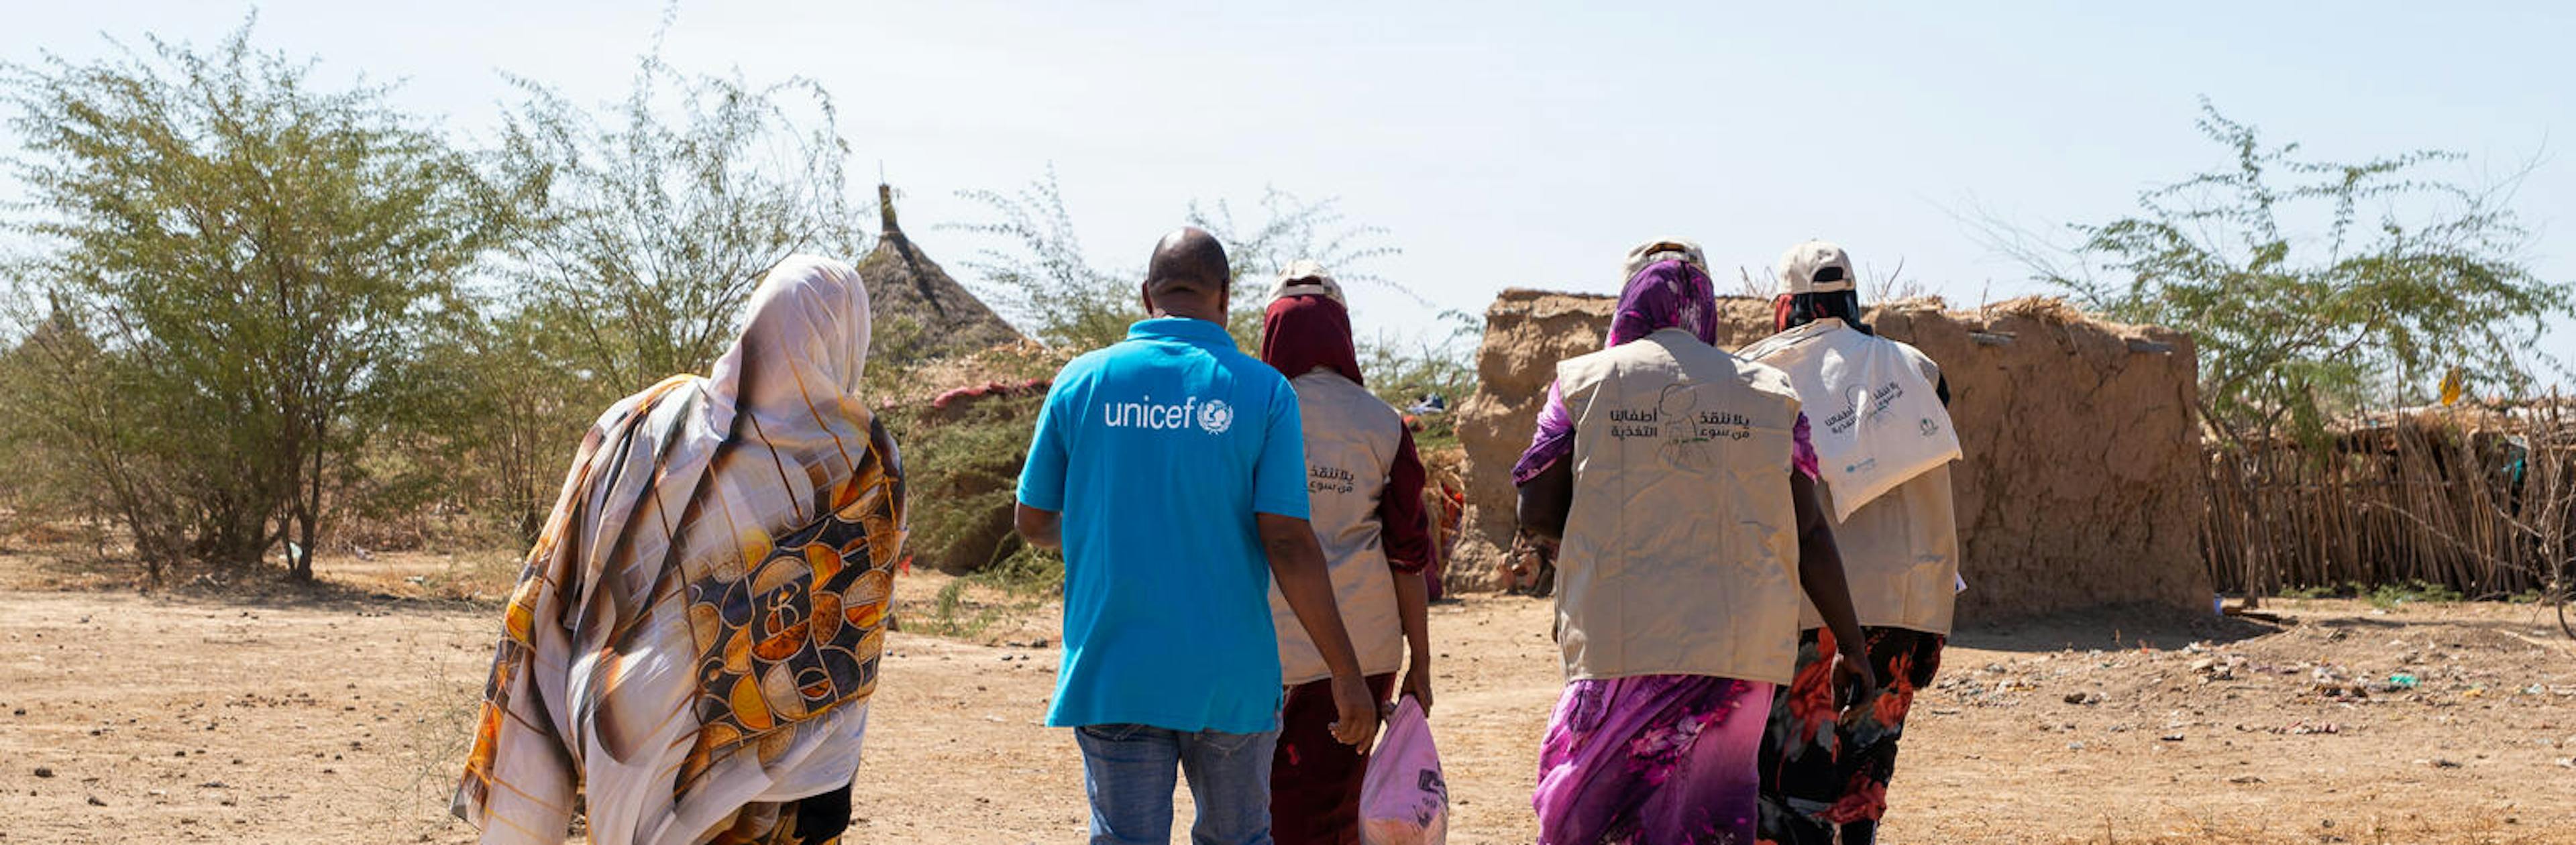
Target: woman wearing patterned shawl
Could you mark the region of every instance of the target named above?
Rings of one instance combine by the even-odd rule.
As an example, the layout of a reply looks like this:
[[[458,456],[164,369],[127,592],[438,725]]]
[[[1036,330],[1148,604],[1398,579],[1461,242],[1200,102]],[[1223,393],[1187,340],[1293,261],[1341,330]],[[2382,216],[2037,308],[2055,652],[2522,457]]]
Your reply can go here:
[[[1610,327],[1608,349],[1560,363],[1532,445],[1514,470],[1522,529],[1557,546],[1556,629],[1568,682],[1544,738],[1535,804],[1543,844],[1753,842],[1759,783],[1756,760],[1774,686],[1789,681],[1797,647],[1798,594],[1804,590],[1836,631],[1857,631],[1827,519],[1815,500],[1805,420],[1785,375],[1717,349],[1713,287],[1686,241],[1640,248]],[[1863,658],[1836,668],[1856,702],[1875,686]]]
[[[892,569],[904,538],[904,492],[896,446],[858,398],[871,329],[866,290],[849,265],[797,255],[773,266],[751,298],[745,329],[707,377],[675,376],[613,405],[586,436],[511,600],[454,812],[482,829],[484,843],[561,843],[576,805],[586,813],[591,841],[611,843],[808,843],[833,841],[843,826],[881,653]]]

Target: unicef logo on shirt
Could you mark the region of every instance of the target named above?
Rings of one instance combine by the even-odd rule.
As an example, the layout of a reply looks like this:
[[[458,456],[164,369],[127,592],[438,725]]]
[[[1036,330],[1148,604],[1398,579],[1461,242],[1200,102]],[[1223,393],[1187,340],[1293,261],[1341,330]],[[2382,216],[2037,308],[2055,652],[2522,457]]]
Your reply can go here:
[[[1211,399],[1199,407],[1197,414],[1197,422],[1202,429],[1211,434],[1222,434],[1230,429],[1235,414],[1228,404],[1221,400]]]
[[[1230,429],[1235,415],[1230,406],[1222,400],[1200,400],[1192,396],[1179,403],[1156,403],[1148,396],[1141,401],[1104,403],[1102,407],[1102,421],[1109,428],[1137,428],[1162,431],[1184,431],[1193,424],[1210,434],[1222,434]]]

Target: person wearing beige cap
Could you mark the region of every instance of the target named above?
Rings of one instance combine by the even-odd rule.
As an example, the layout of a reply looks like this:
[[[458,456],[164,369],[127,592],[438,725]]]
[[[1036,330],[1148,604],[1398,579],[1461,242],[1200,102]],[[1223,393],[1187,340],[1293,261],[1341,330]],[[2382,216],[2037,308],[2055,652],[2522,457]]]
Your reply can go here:
[[[1762,793],[1760,839],[1782,845],[1871,842],[1886,807],[1886,793],[1906,712],[1915,691],[1931,682],[1950,628],[1957,584],[1957,538],[1948,469],[1938,466],[1861,505],[1834,528],[1844,562],[1853,610],[1861,626],[1870,667],[1882,685],[1882,694],[1853,718],[1837,718],[1831,669],[1841,645],[1811,604],[1802,613],[1799,652],[1793,681],[1773,703],[1761,753]],[[1779,363],[1790,345],[1810,341],[1849,342],[1849,331],[1894,348],[1919,368],[1944,407],[1950,398],[1937,366],[1913,346],[1881,338],[1863,321],[1850,257],[1835,244],[1815,240],[1789,248],[1780,261],[1774,337],[1746,346],[1745,357]],[[1834,396],[1800,396],[1810,407],[1827,408],[1843,401]],[[1838,490],[1819,485],[1828,502]]]
[[[1674,237],[1665,237],[1647,241],[1632,249],[1626,256],[1623,265],[1622,278],[1633,278],[1650,265],[1667,260],[1678,260],[1705,274],[1709,268],[1702,249],[1695,241]]]
[[[1516,537],[1505,564],[1506,592],[1517,593],[1525,591],[1532,597],[1545,598],[1552,595],[1556,578],[1554,549],[1523,532]],[[1622,279],[1635,279],[1650,266],[1667,261],[1679,262],[1706,277],[1708,265],[1701,247],[1694,241],[1676,237],[1660,237],[1643,242],[1626,253],[1622,265]],[[1528,480],[1516,469],[1515,482]],[[1708,315],[1694,315],[1688,319],[1697,320]]]
[[[1431,654],[1427,630],[1427,583],[1421,575],[1435,554],[1422,502],[1426,473],[1400,413],[1365,388],[1349,314],[1338,284],[1316,262],[1298,261],[1279,278],[1266,309],[1258,356],[1290,381],[1300,411],[1311,526],[1326,558],[1337,610],[1374,700],[1384,701],[1399,689],[1427,711],[1432,705]],[[1304,632],[1284,593],[1274,586],[1270,595],[1285,694],[1270,772],[1271,840],[1278,845],[1338,845],[1360,841],[1361,791],[1371,749],[1338,743],[1331,728],[1338,716],[1330,669],[1314,640]]]

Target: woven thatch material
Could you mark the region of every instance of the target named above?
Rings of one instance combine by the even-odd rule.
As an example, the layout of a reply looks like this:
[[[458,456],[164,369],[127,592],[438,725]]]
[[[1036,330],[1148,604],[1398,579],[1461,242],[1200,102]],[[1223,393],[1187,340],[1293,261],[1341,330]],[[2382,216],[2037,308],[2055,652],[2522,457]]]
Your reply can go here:
[[[882,229],[877,247],[855,267],[867,282],[879,353],[899,362],[968,353],[1028,340],[909,241],[897,226],[890,189],[880,186]]]

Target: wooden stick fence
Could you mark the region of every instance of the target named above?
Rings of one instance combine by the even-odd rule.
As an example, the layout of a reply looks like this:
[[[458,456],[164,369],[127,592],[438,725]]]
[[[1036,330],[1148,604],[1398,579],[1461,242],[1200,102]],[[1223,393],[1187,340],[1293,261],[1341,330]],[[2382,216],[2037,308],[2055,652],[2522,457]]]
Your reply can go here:
[[[2255,445],[2242,451],[2214,450],[2208,459],[2208,511],[2201,530],[2204,558],[2213,582],[2224,590],[2270,596],[2286,589],[2424,583],[2450,588],[2472,597],[2501,597],[2554,588],[2576,562],[2576,428],[2576,407],[2555,398],[2506,412],[2433,410],[2401,413],[2348,428],[2322,447],[2282,441]]]

